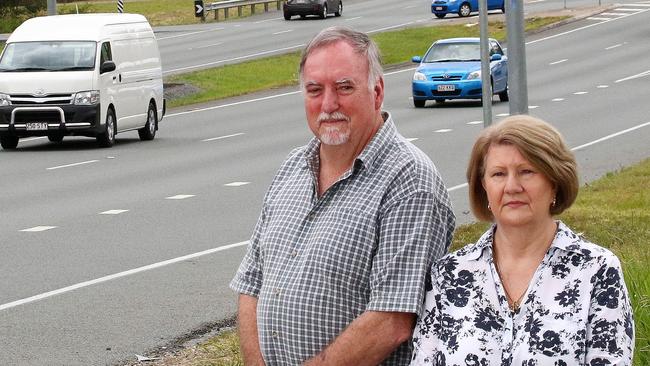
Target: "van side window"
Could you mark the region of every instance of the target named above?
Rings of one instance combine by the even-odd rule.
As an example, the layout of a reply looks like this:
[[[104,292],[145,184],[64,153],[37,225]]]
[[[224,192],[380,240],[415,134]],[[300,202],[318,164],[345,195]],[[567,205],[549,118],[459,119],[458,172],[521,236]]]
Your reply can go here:
[[[108,42],[103,42],[101,48],[101,55],[100,64],[102,64],[106,61],[112,61],[112,56],[110,43]]]

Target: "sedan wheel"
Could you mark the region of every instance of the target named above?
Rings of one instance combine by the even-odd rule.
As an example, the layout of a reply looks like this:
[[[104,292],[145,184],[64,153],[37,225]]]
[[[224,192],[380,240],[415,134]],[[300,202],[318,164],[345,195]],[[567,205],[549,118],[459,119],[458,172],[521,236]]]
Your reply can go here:
[[[337,17],[341,16],[343,11],[343,6],[342,2],[339,2],[338,9],[338,10],[333,14]]]
[[[458,14],[461,17],[466,17],[470,15],[471,13],[471,8],[469,4],[468,3],[464,3],[460,6]]]
[[[326,18],[328,13],[327,6],[328,5],[324,4],[322,9],[322,13],[320,14],[320,18],[323,19],[325,19]]]
[[[284,12],[284,19],[286,20],[290,20],[291,18],[291,14],[287,12]]]
[[[413,99],[414,106],[417,108],[423,108],[425,106],[426,100],[421,100]]]
[[[446,15],[446,13],[441,14],[439,13],[435,13],[435,16],[440,19],[444,18]]]

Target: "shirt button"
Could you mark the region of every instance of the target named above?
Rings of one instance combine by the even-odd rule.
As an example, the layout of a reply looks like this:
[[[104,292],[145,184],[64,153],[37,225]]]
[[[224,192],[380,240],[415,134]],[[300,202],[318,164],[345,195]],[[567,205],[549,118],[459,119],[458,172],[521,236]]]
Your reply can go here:
[[[291,252],[290,256],[293,258],[297,257],[298,253],[298,252],[294,250],[294,251]]]
[[[274,294],[277,296],[281,295],[280,294],[280,289],[275,288],[277,289],[274,290]]]
[[[272,331],[272,336],[273,338],[277,338],[278,337],[278,333],[276,331]]]
[[[315,215],[315,213],[314,212],[310,212],[307,216],[307,217],[309,220],[313,220],[313,219]]]

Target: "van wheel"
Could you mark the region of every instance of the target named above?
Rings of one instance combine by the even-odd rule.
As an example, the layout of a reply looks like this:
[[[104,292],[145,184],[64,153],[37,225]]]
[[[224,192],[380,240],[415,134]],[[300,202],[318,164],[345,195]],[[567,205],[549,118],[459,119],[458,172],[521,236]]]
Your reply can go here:
[[[115,141],[115,114],[112,109],[108,109],[106,119],[104,132],[100,134],[96,137],[98,144],[102,147],[110,147],[114,145]]]
[[[59,143],[63,141],[64,135],[61,133],[51,133],[47,135],[49,141],[55,143]]]
[[[2,148],[7,150],[14,149],[16,148],[18,143],[19,139],[17,136],[9,135],[0,135],[0,144]]]
[[[144,127],[138,130],[138,133],[141,140],[153,140],[155,136],[156,132],[156,123],[157,119],[156,110],[154,104],[150,103],[148,108],[147,117],[147,121]]]

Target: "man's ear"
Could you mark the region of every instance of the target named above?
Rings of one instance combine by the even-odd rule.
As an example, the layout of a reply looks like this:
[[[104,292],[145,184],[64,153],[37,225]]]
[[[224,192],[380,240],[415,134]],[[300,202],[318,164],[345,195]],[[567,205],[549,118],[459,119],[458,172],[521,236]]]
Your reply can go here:
[[[384,81],[383,77],[380,76],[375,84],[374,88],[375,98],[375,110],[381,110],[382,104],[383,106],[384,94]]]

